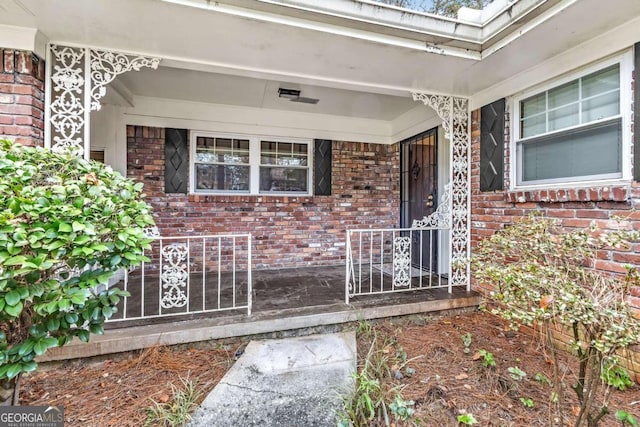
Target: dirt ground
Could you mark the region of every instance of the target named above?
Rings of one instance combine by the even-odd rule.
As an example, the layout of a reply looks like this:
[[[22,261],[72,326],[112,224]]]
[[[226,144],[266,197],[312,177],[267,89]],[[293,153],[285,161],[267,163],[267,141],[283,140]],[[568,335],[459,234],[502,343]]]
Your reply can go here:
[[[390,350],[408,361],[400,370],[403,378],[389,378],[390,382],[401,387],[404,400],[415,400],[415,425],[444,427],[457,426],[456,416],[465,412],[472,413],[480,426],[549,426],[549,398],[552,390],[550,386],[534,379],[537,373],[552,379],[552,368],[537,343],[537,337],[528,333],[509,331],[504,322],[490,314],[476,312],[453,316],[405,318],[375,322],[373,327],[379,336],[384,336]],[[76,360],[45,368],[23,379],[20,403],[32,405],[65,405],[66,426],[139,426],[145,423],[147,409],[155,402],[166,402],[171,396],[171,383],[179,385],[179,379],[188,377],[195,382],[205,395],[221,378],[233,362],[235,352],[244,344],[239,340],[222,343],[212,342],[190,346],[162,347],[116,356],[103,360]],[[611,400],[612,413],[621,408],[640,419],[640,389],[635,386],[623,392],[615,392]],[[577,404],[571,389],[564,394],[563,405],[567,426],[574,418],[573,413]],[[565,374],[565,384],[573,384],[577,368],[565,357],[561,357],[560,367]],[[477,353],[481,348],[492,353],[497,366],[492,369],[484,369]],[[507,369],[511,367],[517,367],[528,375],[521,381],[512,380]],[[371,344],[360,335],[358,346],[359,357],[363,358]],[[620,426],[610,414],[601,426]],[[467,354],[461,337],[466,334],[472,339]],[[526,407],[520,399],[531,399],[533,408]]]
[[[156,347],[142,351],[116,355],[108,359],[74,360],[53,366],[47,366],[22,380],[20,405],[63,405],[65,409],[65,426],[101,427],[114,426],[141,426],[145,424],[148,408],[153,406],[154,402],[167,403],[172,395],[171,385],[182,386],[181,379],[190,379],[202,393],[201,401],[223,376],[233,363],[235,351],[243,345],[239,341],[225,344],[213,342],[191,346]]]
[[[387,321],[376,325],[376,332],[385,335],[395,351],[406,352],[407,366],[414,370],[414,374],[393,382],[402,388],[403,399],[415,401],[415,417],[422,422],[408,425],[437,426],[458,426],[457,416],[464,413],[472,413],[480,426],[512,427],[535,426],[550,426],[554,424],[550,417],[550,397],[553,389],[539,374],[551,380],[553,371],[551,360],[539,345],[537,334],[511,331],[505,322],[489,313],[475,312],[433,320],[416,318]],[[611,414],[602,420],[600,426],[621,426],[613,415],[616,410],[625,410],[640,420],[640,388],[636,385],[622,392],[614,392],[610,401]],[[562,404],[565,425],[574,426],[578,404],[573,389],[565,389]],[[570,387],[575,382],[577,369],[566,353],[562,353],[558,364],[565,377],[563,383]],[[491,351],[496,363],[496,368],[484,369],[478,350]],[[527,374],[525,378],[515,381],[507,370],[514,366]],[[461,337],[470,333],[471,342],[467,354]],[[363,351],[363,343],[359,341],[359,356]],[[531,403],[533,407],[526,406],[524,402]]]

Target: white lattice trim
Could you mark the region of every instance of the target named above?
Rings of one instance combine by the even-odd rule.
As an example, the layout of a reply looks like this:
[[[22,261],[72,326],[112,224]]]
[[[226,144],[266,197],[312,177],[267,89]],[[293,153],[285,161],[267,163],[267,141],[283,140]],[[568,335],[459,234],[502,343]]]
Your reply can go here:
[[[413,100],[421,102],[435,110],[442,121],[445,137],[451,141],[451,168],[450,195],[451,259],[451,273],[449,279],[450,284],[454,286],[470,286],[470,267],[468,261],[470,256],[470,148],[468,99],[441,95],[434,95],[422,93],[413,93]]]
[[[68,152],[74,155],[88,157],[90,111],[101,109],[100,100],[106,93],[106,86],[122,73],[133,70],[139,71],[142,67],[158,68],[160,58],[131,55],[115,52],[79,47],[71,47],[52,44],[49,48],[50,56],[48,62],[49,87],[46,108],[47,116],[45,145],[57,152]]]
[[[410,285],[411,279],[411,255],[410,251],[411,245],[410,237],[400,236],[394,238],[393,249],[393,287],[406,287]]]
[[[162,287],[164,290],[161,300],[161,306],[164,308],[178,308],[187,305],[187,296],[183,289],[185,288],[188,280],[188,263],[189,249],[187,245],[175,243],[163,247],[161,253],[163,264],[161,276]]]
[[[444,188],[444,191],[441,202],[433,213],[420,220],[414,220],[412,224],[412,228],[417,229],[440,228],[451,228],[451,198],[450,200],[451,185],[447,184]]]
[[[144,67],[157,69],[161,58],[126,55],[118,52],[95,50],[91,49],[90,73],[92,81],[91,96],[91,110],[96,111],[101,109],[100,99],[106,94],[106,86],[114,80],[119,75],[132,70],[138,71]]]

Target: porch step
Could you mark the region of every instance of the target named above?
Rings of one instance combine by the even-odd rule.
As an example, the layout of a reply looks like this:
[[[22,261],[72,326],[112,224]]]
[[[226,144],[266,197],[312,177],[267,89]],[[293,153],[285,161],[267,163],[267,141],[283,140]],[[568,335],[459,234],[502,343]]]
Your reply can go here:
[[[171,345],[225,338],[256,335],[276,332],[320,327],[372,319],[477,307],[482,297],[476,292],[459,292],[452,294],[443,293],[423,301],[406,303],[393,303],[391,298],[391,305],[371,304],[365,301],[361,303],[355,302],[351,305],[339,304],[261,312],[250,316],[240,315],[184,321],[169,321],[165,323],[106,330],[104,335],[92,336],[88,344],[76,340],[63,347],[50,349],[39,361],[50,361],[89,357],[141,349],[161,345]]]
[[[329,334],[273,340],[251,341],[246,348],[244,353],[207,397],[195,412],[189,427],[261,426],[266,427],[299,426],[334,427],[336,423],[336,414],[342,406],[342,396],[353,390],[353,374],[356,368],[356,346],[355,331]]]

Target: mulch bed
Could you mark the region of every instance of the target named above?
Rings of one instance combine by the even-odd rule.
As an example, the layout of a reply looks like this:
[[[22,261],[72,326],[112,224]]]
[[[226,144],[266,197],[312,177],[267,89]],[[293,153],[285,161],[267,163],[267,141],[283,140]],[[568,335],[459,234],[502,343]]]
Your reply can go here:
[[[403,399],[415,401],[416,417],[421,420],[419,426],[458,427],[456,416],[466,411],[474,414],[479,426],[523,427],[528,426],[550,426],[549,409],[550,386],[533,379],[538,372],[552,379],[552,367],[538,343],[538,337],[529,332],[511,332],[502,320],[488,313],[474,312],[451,316],[418,316],[374,322],[373,327],[378,335],[385,336],[391,353],[405,354],[408,362],[400,371],[405,373],[402,379],[388,378],[395,385],[402,386]],[[171,384],[180,385],[180,378],[189,378],[197,383],[204,396],[222,377],[232,364],[235,351],[244,344],[239,340],[224,344],[213,342],[189,346],[161,347],[120,355],[104,360],[77,360],[47,367],[22,379],[21,403],[32,405],[65,405],[66,426],[144,426],[148,409],[155,402],[167,402],[171,395]],[[614,392],[610,405],[613,414],[618,409],[625,410],[640,419],[640,389],[636,386],[623,392]],[[571,388],[564,392],[563,405],[566,425],[571,425],[577,403]],[[576,367],[567,355],[560,358],[559,368],[565,373],[565,384],[570,385],[575,381]],[[480,360],[474,360],[474,355],[481,349],[492,352],[497,365],[494,369],[483,368]],[[522,381],[514,381],[506,370],[516,366],[528,374]],[[359,358],[363,357],[371,345],[360,336],[358,346]],[[470,351],[465,353],[461,335],[471,333]],[[620,426],[612,415],[608,415],[600,426]],[[532,399],[534,408],[526,408],[519,398]],[[406,375],[406,366],[414,370],[413,376]],[[396,427],[404,425],[397,421]]]
[[[192,380],[202,392],[202,400],[224,375],[233,362],[233,356],[239,344],[226,344],[209,343],[197,346],[155,347],[143,351],[116,355],[112,358],[100,361],[92,360],[73,360],[57,366],[45,367],[33,374],[23,378],[19,403],[26,405],[63,405],[65,409],[65,426],[101,427],[110,426],[141,426],[145,424],[148,409],[156,402],[165,403],[171,399],[171,385],[182,386],[180,378]]]
[[[552,380],[553,374],[553,364],[539,344],[539,336],[530,332],[512,332],[503,320],[489,313],[475,312],[450,317],[401,319],[381,322],[374,326],[379,334],[384,334],[395,349],[406,352],[407,366],[416,372],[410,377],[389,380],[402,387],[403,399],[415,401],[416,417],[422,419],[421,426],[458,426],[457,416],[466,412],[472,413],[480,426],[550,426],[554,423],[550,417],[550,398],[553,387],[533,379],[539,373]],[[616,390],[611,398],[609,407],[612,413],[601,421],[601,426],[621,426],[613,415],[616,410],[625,410],[640,420],[640,388],[636,385],[622,392]],[[562,403],[565,425],[574,426],[578,404],[573,389],[565,388]],[[564,383],[568,387],[575,383],[577,367],[566,353],[559,356],[559,367],[565,376]],[[492,369],[484,368],[477,353],[481,348],[493,354],[497,366]],[[508,367],[517,367],[527,373],[527,378],[517,381],[512,379],[508,371]],[[465,347],[461,336],[470,333],[472,341],[468,353],[463,352]],[[363,357],[367,349],[368,342],[359,342],[359,356]],[[535,407],[529,408],[524,405],[520,398],[531,399]]]

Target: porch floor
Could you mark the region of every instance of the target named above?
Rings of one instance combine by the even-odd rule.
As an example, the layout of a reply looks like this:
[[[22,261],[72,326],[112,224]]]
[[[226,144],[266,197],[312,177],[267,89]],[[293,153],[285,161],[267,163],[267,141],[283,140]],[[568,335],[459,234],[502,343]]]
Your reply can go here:
[[[439,311],[478,306],[481,297],[475,292],[467,292],[465,288],[454,287],[451,294],[444,288],[422,289],[397,293],[360,296],[352,298],[348,306],[345,302],[345,265],[253,271],[253,306],[251,316],[247,316],[246,309],[139,320],[107,322],[105,335],[92,337],[89,343],[73,342],[65,347],[52,349],[46,355],[46,360],[56,360],[77,357],[84,357],[138,349],[160,344],[167,345],[204,340],[317,327],[360,320]],[[135,285],[130,281],[131,302],[136,300]],[[238,292],[235,298],[246,300],[246,296]],[[136,310],[135,306],[130,302],[127,310]],[[230,297],[228,290],[223,295],[223,299]]]

